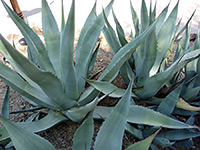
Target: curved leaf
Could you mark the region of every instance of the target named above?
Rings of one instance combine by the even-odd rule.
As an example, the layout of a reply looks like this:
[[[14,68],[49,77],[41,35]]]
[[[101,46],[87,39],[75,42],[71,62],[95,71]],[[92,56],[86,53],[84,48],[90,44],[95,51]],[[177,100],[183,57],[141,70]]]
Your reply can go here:
[[[152,135],[147,138],[132,145],[125,149],[126,150],[148,150],[150,146],[150,145],[155,137],[158,133],[160,130],[157,131]]]
[[[119,88],[112,84],[113,83],[108,82],[96,81],[88,80],[86,81],[90,84],[96,89],[100,92],[104,93],[106,96],[107,94],[111,97],[113,97],[118,98],[123,96],[125,91],[124,89]],[[132,93],[131,93],[131,97],[137,97]]]
[[[100,129],[96,138],[94,149],[97,150],[103,150],[101,149],[108,150],[120,150],[122,146],[122,141],[125,127],[127,119],[126,120],[128,113],[129,109],[128,108],[130,103],[132,86],[132,81],[131,81],[128,88],[118,103],[108,116]]]
[[[93,111],[88,114],[88,115],[84,120],[84,121],[81,125],[77,130],[74,136],[73,144],[73,148],[71,149],[76,150],[90,150],[92,142],[93,132],[94,134],[93,124],[94,124],[92,115],[93,113]]]
[[[103,13],[101,13],[90,27],[85,34],[82,44],[81,46],[80,44],[81,49],[80,52],[80,56],[77,60],[76,64],[77,80],[79,87],[79,93],[80,93],[84,90],[85,82],[86,81],[83,79],[87,77],[87,73],[90,61],[92,56],[92,52],[95,46],[95,45],[100,33],[103,28],[105,23],[103,15]],[[111,1],[107,6],[105,9],[105,14],[108,16],[109,13],[111,8],[114,1],[115,0],[111,0]]]
[[[55,148],[46,140],[37,135],[34,134],[29,131],[28,131],[16,124],[15,124],[1,116],[0,115],[0,119],[3,123],[6,129],[10,136],[13,143],[17,150],[28,150],[26,149],[36,150],[40,149],[41,150],[55,150]]]
[[[177,15],[178,10],[178,6],[179,2],[178,2],[171,13],[158,34],[157,39],[158,44],[157,45],[157,53],[155,62],[153,66],[150,71],[150,76],[156,74],[162,61],[164,56],[171,44],[171,42],[173,38],[175,30]],[[163,40],[164,39],[166,40]]]
[[[160,133],[157,137],[161,138],[165,138],[172,141],[181,140],[187,139],[190,138],[194,138],[200,136],[200,133],[198,132],[196,132],[188,130],[171,130],[173,131],[169,131],[162,133]]]
[[[56,76],[49,72],[45,72],[41,70],[32,63],[24,56],[19,52],[12,47],[0,34],[0,38],[3,44],[7,51],[13,59],[14,60],[16,65],[33,81],[39,85],[42,89],[49,97],[52,100],[61,108],[58,109],[65,110],[71,107],[75,104],[75,101],[66,96],[63,89],[59,79]]]
[[[7,6],[3,0],[1,0],[5,8],[9,14],[12,19],[15,23],[24,36],[29,47],[31,51],[33,51],[36,55],[37,60],[39,64],[39,66],[43,68],[43,65],[47,71],[49,71],[54,72],[54,71],[51,64],[47,54],[47,52],[42,42],[35,32],[22,20],[21,19],[21,18]]]
[[[174,74],[182,68],[188,63],[197,58],[200,57],[200,49],[193,51],[185,54],[174,63],[166,70],[151,77],[147,80],[145,81],[144,85],[144,89],[141,93],[137,93],[141,96],[140,97],[145,99],[154,95],[161,89],[163,85],[164,85],[172,78]],[[155,86],[152,86],[153,85]]]
[[[49,58],[52,65],[55,71],[55,72],[59,79],[61,79],[60,66],[59,56],[60,54],[60,35],[59,31],[58,26],[52,13],[46,1],[47,0],[42,0],[42,23],[43,31],[45,39],[46,46]]]
[[[179,129],[190,128],[196,128],[194,127],[169,117],[153,110],[140,106],[135,105],[131,105],[129,109],[129,113],[127,119],[128,122],[136,124],[141,124],[153,126],[159,126],[167,128]],[[97,119],[106,118],[113,108],[111,107],[107,107],[97,106],[95,109],[93,117]]]
[[[21,122],[17,123],[18,125],[27,130],[31,132],[37,133],[48,129],[63,121],[67,120],[68,119],[61,114],[57,112],[51,111],[50,111],[47,116],[46,116],[40,120],[32,122]],[[3,127],[0,128],[0,133],[2,136],[0,138],[0,143],[4,142],[5,141],[10,138],[5,128]]]
[[[2,105],[1,114],[8,119],[9,119],[9,105],[10,101],[9,103],[10,97],[10,89],[8,85],[7,88],[3,103]]]
[[[78,94],[78,88],[76,76],[76,72],[74,64],[74,40],[75,22],[75,1],[73,0],[72,3],[68,18],[68,19],[63,32],[62,33],[61,39],[60,56],[61,71],[62,79],[64,85],[65,91],[67,96],[73,99],[78,99],[79,95]]]

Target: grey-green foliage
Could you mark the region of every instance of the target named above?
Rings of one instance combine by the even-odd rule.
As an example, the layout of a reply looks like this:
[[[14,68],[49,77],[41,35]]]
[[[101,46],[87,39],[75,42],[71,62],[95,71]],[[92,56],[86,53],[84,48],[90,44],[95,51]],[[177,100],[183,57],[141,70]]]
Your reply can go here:
[[[135,105],[131,105],[128,107],[130,116],[127,117],[127,121],[131,123],[138,124],[132,133],[136,138],[140,137],[138,132],[136,129],[140,129],[144,136],[147,137],[151,135],[159,126],[167,128],[176,128],[179,134],[177,137],[177,142],[171,139],[176,133],[169,129],[164,131],[155,138],[154,143],[164,147],[172,146],[182,140],[187,143],[189,138],[198,137],[199,133],[192,129],[183,129],[185,125],[189,128],[195,128],[181,123],[177,115],[185,115],[190,116],[198,113],[200,106],[199,102],[200,94],[199,70],[200,59],[199,34],[193,44],[190,46],[190,31],[188,26],[194,14],[193,13],[186,24],[180,32],[177,32],[180,22],[176,25],[177,16],[179,1],[175,6],[173,10],[167,16],[169,5],[162,11],[162,15],[160,15],[156,19],[156,4],[153,9],[151,3],[149,12],[147,9],[145,1],[143,0],[141,8],[141,20],[137,17],[137,13],[131,3],[131,9],[135,33],[132,37],[131,41],[126,40],[123,29],[113,11],[113,15],[116,25],[116,33],[105,16],[106,25],[103,30],[104,35],[114,54],[114,57],[107,68],[109,69],[112,64],[118,64],[120,72],[126,84],[133,79],[132,98],[136,104],[145,104],[146,108]],[[87,81],[98,90],[106,94],[112,91],[114,92],[109,95],[112,97],[121,97],[124,92],[109,82],[112,81],[107,79],[105,74],[105,80],[99,77],[105,81]],[[142,35],[155,21],[157,21],[156,26],[137,47],[128,48],[128,50],[123,51],[128,45]],[[104,107],[97,106],[95,110],[98,115],[102,117],[108,116],[112,109]],[[171,59],[170,63],[168,60],[169,55],[173,54],[172,47],[181,33],[185,32],[183,37],[178,44],[174,57],[170,56]],[[129,56],[125,57],[122,55],[129,52]],[[123,65],[119,65],[120,61],[122,61]],[[130,130],[130,125],[129,127],[125,130]],[[155,148],[155,144],[150,146]],[[146,127],[141,125],[150,125]],[[151,143],[147,144],[149,148]],[[95,118],[99,118],[96,114]],[[185,75],[183,77],[183,70]],[[170,127],[169,124],[174,125]],[[156,127],[155,130],[152,126]],[[195,125],[193,123],[189,125]],[[173,120],[174,123],[170,122]],[[102,75],[106,73],[105,71]]]

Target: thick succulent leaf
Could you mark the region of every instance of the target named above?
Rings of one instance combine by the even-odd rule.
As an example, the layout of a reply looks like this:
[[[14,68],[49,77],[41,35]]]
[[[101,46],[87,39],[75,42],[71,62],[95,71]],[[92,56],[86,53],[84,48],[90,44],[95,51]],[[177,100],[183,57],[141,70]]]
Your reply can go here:
[[[200,107],[193,106],[189,104],[181,98],[179,98],[177,104],[176,102],[176,107],[182,109],[192,111],[200,111]]]
[[[143,140],[136,143],[132,145],[125,149],[126,150],[148,150],[150,146],[150,145],[155,137],[158,133],[160,130],[159,130],[152,135]]]
[[[60,35],[59,31],[58,26],[52,13],[46,1],[47,0],[42,0],[42,23],[43,31],[45,39],[46,46],[48,53],[49,58],[52,65],[54,69],[57,76],[61,79],[60,66],[59,56],[60,54]]]
[[[162,86],[166,84],[168,80],[172,78],[174,74],[182,68],[188,63],[197,58],[200,57],[200,49],[193,51],[185,54],[174,63],[168,69],[163,72],[157,74],[151,77],[147,80],[146,80],[144,84],[144,88],[142,92],[140,93],[140,97],[145,99],[154,95],[162,88]],[[151,85],[153,84],[154,86]]]
[[[92,56],[89,66],[88,71],[87,77],[89,77],[92,72],[93,71],[96,60],[99,48],[100,47],[100,43],[99,43],[93,53]]]
[[[187,101],[189,101],[195,99],[198,95],[200,91],[200,86],[197,87],[193,88],[191,88],[187,89],[187,90],[183,96],[181,97]]]
[[[173,90],[171,93],[167,95],[159,105],[157,109],[157,111],[168,116],[170,116],[174,109],[178,100],[181,90],[182,86],[181,84],[177,89]]]
[[[130,58],[132,54],[136,49],[144,40],[152,31],[154,29],[157,22],[156,20],[152,25],[148,28],[139,36],[127,44],[119,50],[119,51],[113,58],[107,67],[99,78],[99,80],[101,80],[110,81],[119,69],[124,63],[126,61]]]
[[[132,81],[131,81],[128,88],[118,103],[108,116],[101,127],[100,130],[97,135],[94,148],[96,150],[103,150],[101,149],[108,150],[120,150],[122,146],[122,141],[128,114],[129,110],[129,106],[131,97],[132,85]]]
[[[7,84],[8,86],[12,87],[12,89],[16,91],[23,96],[24,96],[30,99],[34,102],[38,104],[39,105],[53,109],[57,109],[55,108],[58,107],[56,103],[55,103],[41,90],[33,87],[27,82],[22,78],[14,71],[5,65],[1,62],[0,63],[0,74],[1,80]]]
[[[20,126],[25,129],[30,131],[31,132],[37,133],[48,129],[63,121],[67,120],[67,118],[65,117],[60,113],[52,111],[50,111],[47,116],[46,116],[40,120],[32,122],[24,122],[16,123]],[[5,141],[10,138],[10,137],[5,128],[6,127],[1,127],[0,129],[0,133],[2,136],[0,138],[0,143],[4,142]]]
[[[156,35],[158,35],[158,34],[163,26],[163,25],[165,22],[165,21],[167,14],[170,3],[163,9],[162,14],[163,12],[163,14],[159,21],[158,22],[156,26]]]
[[[140,31],[139,30],[139,20],[136,12],[133,7],[132,3],[130,0],[130,5],[131,9],[132,19],[135,30],[135,37],[137,37],[138,36]]]
[[[78,101],[78,102],[80,105],[84,105],[90,102],[92,98],[93,99],[94,99],[98,93],[100,91],[98,91],[91,86],[89,86],[81,95]]]
[[[174,39],[176,40],[185,30],[188,26],[196,11],[196,9],[192,14],[190,18],[189,18],[187,22],[180,31],[179,31]]]
[[[45,72],[41,70],[32,63],[24,56],[19,52],[12,47],[0,34],[0,38],[2,42],[10,55],[15,61],[16,65],[19,66],[22,71],[23,72],[33,81],[39,85],[42,89],[49,97],[52,101],[53,101],[60,107],[59,109],[65,110],[71,107],[75,104],[75,101],[67,97],[66,96],[63,89],[59,79],[51,73],[49,72]]]
[[[78,94],[78,88],[76,76],[76,72],[74,64],[74,41],[75,23],[75,1],[73,0],[66,25],[63,32],[62,33],[61,40],[60,55],[62,80],[63,86],[65,89],[66,95],[71,98],[74,99],[78,99],[79,95]]]
[[[53,71],[53,69],[47,54],[47,52],[42,42],[35,32],[14,12],[7,6],[3,0],[2,1],[2,2],[5,8],[9,14],[12,19],[15,23],[25,38],[26,42],[27,42],[30,49],[35,54],[36,54],[35,56],[38,62],[40,67],[44,68],[44,66],[46,70],[54,72]]]
[[[125,91],[126,90],[116,87],[116,86],[109,82],[97,81],[88,80],[86,81],[94,87],[94,88],[103,93],[106,95],[108,94],[110,97],[118,98],[123,96]],[[131,97],[137,97],[132,93],[131,93]]]
[[[168,147],[173,145],[176,143],[174,142],[170,142],[168,139],[164,138],[160,138],[156,137],[154,140],[154,142],[160,146],[164,147]]]
[[[61,32],[63,32],[65,25],[65,20],[64,9],[64,5],[63,0],[61,2],[61,15],[62,13],[61,20]]]
[[[165,54],[170,46],[172,40],[174,35],[176,23],[178,8],[178,2],[177,5],[176,5],[166,21],[162,27],[159,33],[158,32],[157,41],[157,52],[156,59],[154,65],[151,69],[150,72],[150,76],[151,76],[157,73],[157,72]],[[166,40],[163,40],[164,39]]]
[[[117,18],[114,12],[114,10],[112,10],[113,17],[116,25],[116,29],[117,33],[121,46],[123,46],[127,44],[128,43],[125,37],[125,35],[124,31]]]
[[[73,143],[73,148],[71,149],[76,150],[90,150],[92,142],[92,139],[94,131],[93,125],[94,123],[92,115],[93,115],[93,111],[89,113],[87,117],[86,117],[81,125],[77,130],[74,136]]]
[[[8,119],[9,119],[9,107],[10,93],[10,89],[8,85],[7,88],[4,98],[3,104],[2,105],[1,114]]]
[[[127,119],[127,121],[131,123],[148,125],[153,126],[159,126],[167,128],[180,129],[186,128],[190,128],[194,127],[189,125],[174,119],[160,113],[150,109],[135,105],[131,105],[129,109],[129,113]],[[106,118],[113,108],[111,107],[107,107],[97,106],[95,109],[95,111],[93,117],[98,119],[105,118]]]
[[[145,107],[135,105],[131,105],[129,110],[129,114],[127,120],[129,122],[139,124],[144,124],[148,125],[159,126],[167,128],[181,129],[186,128],[191,128],[193,127],[189,125],[174,119],[160,113],[150,109],[145,108]]]
[[[79,122],[83,120],[88,113],[89,112],[93,110],[96,106],[98,102],[99,98],[98,97],[98,95],[93,101],[85,105],[84,106],[71,108],[71,109],[65,112],[62,112],[67,116],[71,119],[71,120],[75,122]]]
[[[150,35],[149,35],[145,41],[144,46],[145,44],[144,49],[144,57],[141,62],[141,66],[140,64],[136,65],[138,66],[137,69],[136,75],[138,76],[138,80],[137,85],[140,86],[144,83],[144,82],[149,76],[149,72],[153,65],[156,59],[157,40],[156,38],[155,29],[154,29]],[[150,45],[152,46],[149,46]]]
[[[141,25],[139,26],[141,26],[140,30],[140,34],[146,30],[146,29],[149,25],[149,18],[147,9],[146,5],[145,0],[142,0],[141,13],[140,12],[141,18]]]
[[[128,123],[127,123],[125,128],[126,130],[126,131],[130,132],[133,136],[141,140],[144,139],[143,134],[143,132],[139,129],[137,129]]]
[[[39,136],[34,134],[29,131],[28,131],[16,124],[8,120],[1,116],[0,115],[0,119],[3,123],[6,129],[9,134],[14,145],[16,149],[21,150],[25,150],[29,149],[34,150],[42,149],[47,150],[45,149],[51,150],[55,150],[55,149],[47,140],[43,139]]]
[[[81,47],[80,56],[76,63],[77,80],[79,87],[79,93],[80,93],[84,90],[85,82],[84,78],[86,78],[88,69],[92,54],[93,49],[101,31],[103,28],[105,23],[103,13],[101,13],[90,27],[85,34],[82,44],[79,46]],[[114,1],[115,0],[111,0],[111,1],[105,9],[105,13],[107,17],[109,13],[111,8]]]
[[[104,27],[103,32],[108,43],[111,48],[112,51],[114,55],[116,54],[121,47],[121,46],[116,34],[115,33],[114,29],[112,28],[105,15],[104,16],[105,21],[107,26],[107,27],[108,28]],[[124,63],[120,69],[120,72],[126,84],[128,85],[129,81],[129,78],[127,72],[128,62]]]
[[[88,17],[87,18],[83,27],[81,30],[81,31],[78,41],[76,48],[76,63],[78,62],[79,58],[80,57],[82,56],[80,55],[81,53],[82,45],[84,44],[83,41],[86,34],[88,30],[94,22],[96,19],[97,18],[96,13],[96,3],[95,3]]]
[[[185,130],[186,129],[182,130],[173,130],[161,133],[156,137],[163,138],[165,138],[171,141],[182,140],[190,138],[194,138],[200,136],[200,133],[198,132],[193,131],[189,130]]]

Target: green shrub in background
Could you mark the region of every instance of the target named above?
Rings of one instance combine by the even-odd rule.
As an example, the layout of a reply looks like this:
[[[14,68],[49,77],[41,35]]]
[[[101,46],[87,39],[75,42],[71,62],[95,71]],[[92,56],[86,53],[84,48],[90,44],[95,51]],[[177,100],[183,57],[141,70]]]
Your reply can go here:
[[[152,3],[148,13],[145,2],[144,0],[143,0],[141,10],[141,21],[137,16],[137,14],[131,3],[131,9],[134,27],[135,27],[135,35],[132,35],[132,41],[127,41],[123,30],[113,11],[113,15],[116,25],[117,35],[105,16],[106,25],[103,30],[106,39],[115,55],[111,62],[107,67],[108,69],[113,65],[118,65],[117,63],[121,61],[125,64],[121,64],[120,72],[125,82],[128,83],[133,81],[132,90],[131,90],[133,99],[127,108],[127,105],[121,106],[129,110],[125,120],[127,121],[125,129],[134,135],[138,139],[143,140],[127,148],[128,149],[148,149],[149,147],[156,150],[159,146],[168,147],[175,149],[174,145],[179,145],[188,148],[194,147],[193,146],[192,138],[200,136],[200,132],[190,128],[194,128],[194,115],[200,111],[200,105],[199,101],[200,95],[200,76],[199,72],[200,56],[199,38],[190,46],[190,33],[188,27],[189,23],[194,13],[180,32],[177,32],[180,22],[176,25],[178,6],[178,2],[177,4],[167,18],[166,18],[169,5],[164,9],[154,29],[137,48],[128,48],[130,43],[138,39],[145,30],[151,26],[156,19],[156,5],[152,10]],[[113,118],[120,119],[121,113],[115,111],[121,103],[122,99],[112,111],[112,108],[96,106],[95,113],[102,117],[108,118],[103,125],[97,137],[104,137],[103,143],[109,142],[105,137],[109,136],[111,131],[106,136],[104,131],[112,130],[114,136],[119,127],[114,130]],[[101,76],[99,81],[88,81],[92,86],[106,94],[113,91],[110,95],[112,97],[121,97],[124,92],[109,82],[101,81]],[[173,62],[169,67],[167,58],[172,51],[172,47],[177,38],[186,29],[184,36],[179,43],[172,61]],[[163,128],[170,128],[167,130],[155,131],[162,127]],[[184,124],[181,116],[188,118]],[[116,117],[109,118],[115,113]],[[110,120],[110,129],[107,124]],[[182,129],[186,127],[187,125],[189,129]],[[106,70],[102,73],[102,74],[106,74]],[[153,145],[151,143],[154,137]],[[128,96],[128,93],[123,94]]]

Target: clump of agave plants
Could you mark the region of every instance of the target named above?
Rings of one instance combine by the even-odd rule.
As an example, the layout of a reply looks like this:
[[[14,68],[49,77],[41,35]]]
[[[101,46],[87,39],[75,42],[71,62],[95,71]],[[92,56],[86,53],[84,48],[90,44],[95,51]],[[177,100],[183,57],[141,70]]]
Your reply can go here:
[[[139,141],[126,148],[128,150],[137,149],[141,150],[150,149],[156,150],[160,147],[170,147],[175,149],[174,145],[188,146],[193,147],[192,138],[200,136],[199,128],[194,125],[194,117],[200,110],[199,104],[200,94],[200,42],[198,38],[191,46],[189,40],[190,36],[189,23],[193,14],[183,29],[177,33],[180,22],[176,25],[178,6],[178,2],[167,18],[169,4],[157,18],[156,15],[156,4],[153,9],[151,3],[149,13],[144,0],[142,2],[140,21],[131,3],[130,4],[135,31],[130,42],[127,41],[123,30],[112,9],[117,33],[111,26],[107,18],[112,8],[113,0],[107,6],[97,17],[96,12],[96,4],[94,5],[81,31],[77,46],[74,53],[74,24],[75,0],[73,0],[66,24],[64,14],[62,14],[62,21],[61,32],[59,29],[46,0],[42,0],[42,22],[45,41],[45,45],[31,28],[26,24],[1,0],[2,3],[10,16],[22,33],[28,45],[28,58],[25,57],[6,41],[4,37],[0,34],[0,51],[9,62],[13,69],[0,61],[0,77],[3,82],[23,96],[26,101],[30,102],[33,106],[32,110],[47,109],[48,113],[44,118],[30,122],[26,122],[14,123],[8,120],[9,116],[8,104],[9,98],[5,98],[0,119],[3,123],[5,127],[0,128],[0,143],[3,147],[10,148],[13,144],[16,149],[21,150],[33,149],[48,150],[55,149],[48,141],[35,134],[48,129],[61,122],[66,120],[70,120],[81,123],[74,136],[72,149],[77,150],[90,150],[92,143],[92,139],[94,132],[94,119],[105,119],[97,135],[93,148],[96,150],[113,150],[122,149],[122,141],[124,132],[128,131]],[[115,56],[96,81],[88,79],[93,69],[99,46],[97,43],[98,37],[102,30]],[[171,51],[173,44],[183,31],[186,31],[178,46],[171,66],[168,66],[167,58]],[[106,96],[120,99],[115,107],[96,106]],[[120,72],[125,82],[129,87],[125,90],[114,86],[112,82]],[[183,121],[181,116],[186,116],[187,120]],[[98,97],[100,92],[104,94],[102,97]],[[86,87],[87,82],[92,86]],[[184,71],[184,78],[182,75]]]

